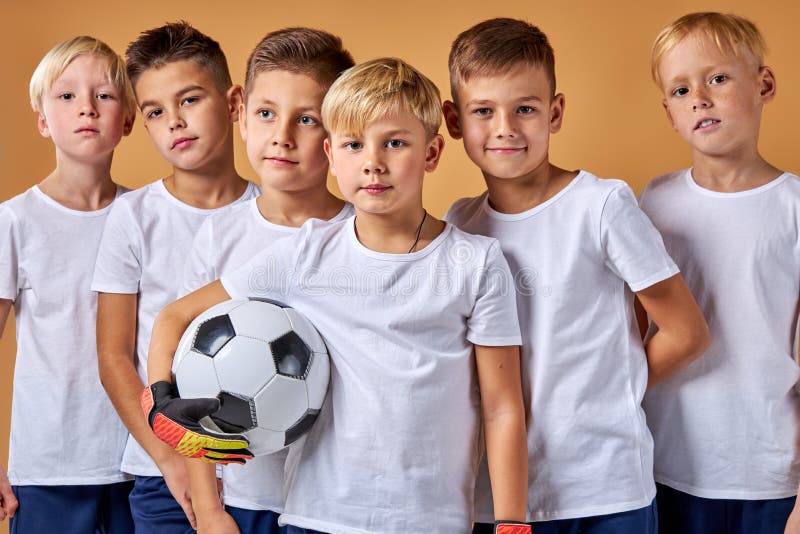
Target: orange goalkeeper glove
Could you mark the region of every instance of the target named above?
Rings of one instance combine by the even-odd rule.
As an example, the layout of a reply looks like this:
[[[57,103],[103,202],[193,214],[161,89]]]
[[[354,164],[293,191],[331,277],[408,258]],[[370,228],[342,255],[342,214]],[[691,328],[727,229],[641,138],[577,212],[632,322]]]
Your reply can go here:
[[[173,385],[165,381],[160,381],[144,388],[141,397],[141,405],[149,425],[157,436],[180,454],[188,458],[199,458],[204,461],[223,464],[232,463],[242,464],[254,456],[247,448],[250,442],[242,435],[216,432],[201,425],[200,419],[213,413],[219,409],[219,400],[215,398],[201,399],[181,399],[174,394]]]
[[[494,532],[496,534],[531,534],[532,530],[531,526],[525,523],[513,521],[495,521]]]

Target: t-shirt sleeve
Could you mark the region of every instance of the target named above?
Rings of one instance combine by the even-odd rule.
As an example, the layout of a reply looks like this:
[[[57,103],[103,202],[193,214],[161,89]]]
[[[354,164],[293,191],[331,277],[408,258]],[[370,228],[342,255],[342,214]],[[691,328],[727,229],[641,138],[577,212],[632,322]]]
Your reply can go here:
[[[107,219],[102,236],[97,258],[91,287],[93,291],[110,293],[129,294],[134,294],[138,292],[142,274],[141,259],[141,239],[137,238],[138,224],[130,208],[121,199],[116,201]]]
[[[217,276],[213,258],[213,225],[210,219],[206,219],[199,229],[194,239],[184,267],[182,283],[178,296],[182,297],[216,280]]]
[[[19,269],[19,247],[21,243],[18,222],[12,211],[8,208],[0,205],[0,298],[15,301],[20,290]]]
[[[467,324],[467,339],[474,344],[488,346],[508,346],[521,345],[521,337],[516,305],[516,293],[512,275],[507,262],[501,251],[499,243],[495,241],[488,249],[483,270],[480,274],[476,301]]]
[[[647,216],[638,206],[635,196],[627,185],[622,185],[612,190],[605,201],[600,220],[600,241],[607,267],[628,284],[632,291],[637,292],[677,274],[679,269],[666,251],[662,238]]]

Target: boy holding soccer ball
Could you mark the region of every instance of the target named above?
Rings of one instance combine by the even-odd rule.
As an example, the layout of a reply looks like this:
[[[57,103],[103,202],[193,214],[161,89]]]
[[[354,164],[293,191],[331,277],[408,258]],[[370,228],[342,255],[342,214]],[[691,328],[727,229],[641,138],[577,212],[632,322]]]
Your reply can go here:
[[[503,532],[530,532],[529,527],[512,523],[525,520],[527,476],[524,410],[520,386],[519,335],[513,281],[496,240],[468,234],[429,215],[422,205],[423,175],[436,169],[443,147],[439,93],[433,83],[401,60],[385,57],[356,66],[334,82],[322,105],[322,119],[329,133],[324,146],[341,191],[355,206],[355,216],[334,224],[311,220],[296,234],[260,252],[244,266],[167,307],[157,318],[150,349],[149,387],[143,396],[146,412],[173,419],[173,428],[191,419],[178,400],[163,394],[163,384],[171,381],[171,361],[182,332],[201,311],[228,298],[267,297],[285,302],[309,318],[326,341],[332,362],[329,399],[303,446],[291,452],[287,465],[288,493],[281,520],[294,532],[466,532],[471,528],[474,483],[480,451],[481,414],[483,419],[489,468],[494,489],[494,508]],[[234,447],[246,455],[246,442],[233,435],[208,443]],[[203,440],[202,435],[185,431],[187,439]]]

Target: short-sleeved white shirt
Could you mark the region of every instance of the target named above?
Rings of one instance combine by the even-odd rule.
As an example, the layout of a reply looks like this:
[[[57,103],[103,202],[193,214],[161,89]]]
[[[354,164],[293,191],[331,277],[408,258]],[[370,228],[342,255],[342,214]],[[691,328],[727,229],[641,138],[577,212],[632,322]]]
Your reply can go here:
[[[797,361],[797,327],[800,290],[800,177],[787,173],[758,188],[734,193],[713,192],[697,185],[688,169],[654,179],[640,196],[640,204],[664,237],[666,247],[680,267],[709,324],[712,340],[709,349],[689,366],[647,391],[644,405],[655,442],[655,477],[658,482],[698,497],[720,499],[769,499],[795,496],[800,480],[800,450],[798,446],[800,407],[797,385],[800,374]]]
[[[191,206],[174,197],[160,180],[127,194],[116,202],[108,217],[97,258],[91,289],[97,292],[124,294],[138,294],[136,345],[136,363],[138,372],[143,382],[147,384],[147,354],[154,320],[159,311],[178,297],[183,270],[195,233],[207,216],[258,195],[260,189],[250,182],[243,195],[232,204],[216,209],[202,209]],[[129,436],[122,464],[123,472],[142,476],[160,476],[160,472],[151,458],[133,437]]]
[[[408,254],[384,254],[365,248],[355,235],[353,217],[342,222],[324,225],[315,219],[306,223],[297,235],[279,241],[233,273],[222,277],[223,286],[233,298],[268,297],[291,305],[312,321],[326,342],[332,362],[329,396],[320,416],[301,446],[290,451],[287,463],[288,494],[281,522],[331,533],[467,532],[471,528],[475,479],[480,453],[480,405],[472,343],[493,346],[518,346],[520,340],[513,288],[508,266],[495,240],[462,232],[450,225],[424,249]]]
[[[127,431],[117,415],[99,380],[95,337],[96,295],[89,288],[103,228],[112,205],[96,211],[78,211],[62,206],[35,186],[0,205],[0,298],[14,301],[17,325],[16,331],[17,351],[13,387],[8,477],[12,485],[90,485],[115,483],[129,479],[120,469]],[[118,195],[124,190],[118,186]]]
[[[255,198],[237,206],[208,217],[197,232],[184,270],[183,294],[187,294],[215,280],[245,263],[256,254],[277,240],[296,234],[299,228],[273,224],[261,216]],[[244,465],[228,465],[223,468],[223,496],[225,504],[244,509],[282,511],[284,500],[284,468],[287,449],[272,454],[255,457]],[[347,202],[338,214],[328,222],[334,223],[353,215],[353,206]]]
[[[519,214],[503,214],[490,207],[487,194],[455,202],[445,218],[463,230],[498,238],[514,275],[523,341],[522,352],[523,390],[530,412],[528,435],[529,463],[529,520],[541,521],[609,514],[648,506],[656,494],[652,473],[652,443],[641,404],[647,382],[646,359],[633,311],[631,290],[640,291],[679,272],[667,254],[659,234],[638,207],[631,189],[622,181],[600,179],[582,170],[565,188],[548,201]],[[493,521],[491,493],[484,462],[477,490],[478,522]]]

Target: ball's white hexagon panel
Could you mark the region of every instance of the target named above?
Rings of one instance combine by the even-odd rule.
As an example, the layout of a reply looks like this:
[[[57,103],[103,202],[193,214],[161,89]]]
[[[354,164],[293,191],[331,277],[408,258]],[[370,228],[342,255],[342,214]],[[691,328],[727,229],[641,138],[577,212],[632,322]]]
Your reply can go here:
[[[309,408],[319,410],[322,406],[327,393],[330,379],[330,363],[328,354],[315,352],[312,356],[312,361],[309,372],[305,380],[308,398]]]
[[[259,427],[277,431],[285,431],[293,425],[301,418],[308,408],[308,404],[305,381],[285,377],[281,375],[276,375],[254,398],[256,409],[256,416]]]
[[[276,373],[275,367],[268,343],[261,340],[237,335],[222,348],[213,359],[219,383],[221,390],[247,397],[252,397],[268,383]]]
[[[194,339],[195,333],[199,325],[211,318],[220,315],[226,314],[230,311],[249,301],[242,300],[228,300],[211,307],[193,320],[184,332],[182,336],[174,356],[172,371],[175,373],[182,359],[189,353]]]
[[[229,313],[233,325],[237,335],[263,340],[268,342],[286,333],[291,330],[291,324],[281,308],[273,304],[255,300],[250,300]]]
[[[313,325],[307,319],[292,308],[285,308],[283,310],[289,319],[292,328],[309,347],[314,352],[328,352],[323,340]]]
[[[275,431],[263,428],[257,427],[244,433],[249,442],[248,448],[254,455],[258,456],[279,451],[285,447],[285,432]]]
[[[181,398],[201,398],[216,397],[221,391],[218,381],[213,359],[190,350],[181,361],[175,372],[175,381]]]

